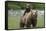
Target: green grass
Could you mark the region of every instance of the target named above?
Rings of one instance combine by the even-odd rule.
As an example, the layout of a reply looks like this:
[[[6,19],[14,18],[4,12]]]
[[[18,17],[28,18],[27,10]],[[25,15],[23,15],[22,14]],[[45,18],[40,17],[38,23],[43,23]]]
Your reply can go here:
[[[44,16],[40,16],[40,18],[38,15],[37,22],[37,27],[41,27],[39,28],[44,27]]]
[[[11,16],[9,16],[8,19],[8,29],[15,29],[19,28],[19,21],[20,23],[19,17]]]
[[[20,28],[20,23],[19,25],[20,21],[20,16],[8,16],[8,29],[15,29]],[[40,18],[38,15],[37,22],[37,26],[35,27],[44,27],[44,16],[40,16]]]

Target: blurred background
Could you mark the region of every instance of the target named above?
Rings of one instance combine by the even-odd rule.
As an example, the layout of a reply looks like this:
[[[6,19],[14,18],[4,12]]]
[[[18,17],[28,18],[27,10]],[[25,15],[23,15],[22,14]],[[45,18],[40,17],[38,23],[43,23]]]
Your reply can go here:
[[[37,19],[37,23],[36,27],[41,28],[45,27],[44,24],[44,15],[45,7],[45,3],[37,3],[29,2],[31,3],[22,2],[18,2],[12,1],[14,2],[10,1],[12,2],[8,2],[8,29],[19,29],[20,28],[20,24],[18,23],[20,23],[20,19],[24,12],[27,6],[28,3],[30,5],[32,10],[35,11],[37,10],[38,12],[37,11],[38,14]]]

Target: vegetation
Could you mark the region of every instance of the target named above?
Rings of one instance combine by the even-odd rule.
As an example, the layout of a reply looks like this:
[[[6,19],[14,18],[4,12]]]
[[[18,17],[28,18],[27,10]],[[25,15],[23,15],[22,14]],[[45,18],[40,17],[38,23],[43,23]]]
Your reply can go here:
[[[43,3],[30,3],[18,2],[8,2],[8,9],[15,9],[13,10],[19,9],[17,10],[21,9],[25,9],[27,5],[28,4],[32,4],[31,7],[32,5],[32,9],[45,9],[45,4]]]
[[[29,5],[33,7],[31,8],[34,9],[45,10],[45,3],[27,3],[22,2],[18,2],[12,1],[14,2],[10,1],[12,2],[8,2],[8,10],[11,9],[13,9],[13,11],[16,10],[15,12],[18,11],[20,13],[19,9],[20,11],[22,8],[22,10],[26,8],[27,6],[27,4],[31,4]],[[8,29],[19,29],[20,27],[20,21],[21,15],[19,14],[15,16],[10,16],[9,14],[8,19]],[[44,28],[44,16],[40,16],[40,14],[37,18],[37,23],[36,27],[42,28],[43,26]],[[8,13],[9,13],[9,12],[8,11]],[[11,12],[11,14],[12,14],[12,13]],[[16,14],[17,13],[15,13],[15,14]],[[21,14],[22,14],[22,13],[21,12]]]
[[[13,16],[8,16],[8,29],[20,29],[20,16],[15,16],[17,17]],[[37,23],[36,27],[39,28],[43,28],[44,26],[44,16],[40,16],[39,18],[39,15],[37,19]]]

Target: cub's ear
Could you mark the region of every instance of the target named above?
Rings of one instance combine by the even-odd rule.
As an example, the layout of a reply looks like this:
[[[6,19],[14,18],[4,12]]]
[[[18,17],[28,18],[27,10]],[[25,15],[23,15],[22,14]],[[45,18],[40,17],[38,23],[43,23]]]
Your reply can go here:
[[[37,12],[36,10],[35,15],[37,15],[38,11]]]
[[[37,13],[39,11],[34,12]]]

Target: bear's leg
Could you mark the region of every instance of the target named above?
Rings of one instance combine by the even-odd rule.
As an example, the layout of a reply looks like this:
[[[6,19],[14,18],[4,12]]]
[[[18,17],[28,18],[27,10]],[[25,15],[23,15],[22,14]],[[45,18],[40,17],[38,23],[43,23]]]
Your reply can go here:
[[[33,20],[32,22],[33,28],[36,28],[37,20]]]
[[[24,23],[21,22],[20,24],[20,28],[24,28]]]
[[[26,26],[28,30],[29,29],[31,28],[31,23],[29,21]]]
[[[31,28],[30,27],[30,25],[27,25],[27,29]]]

